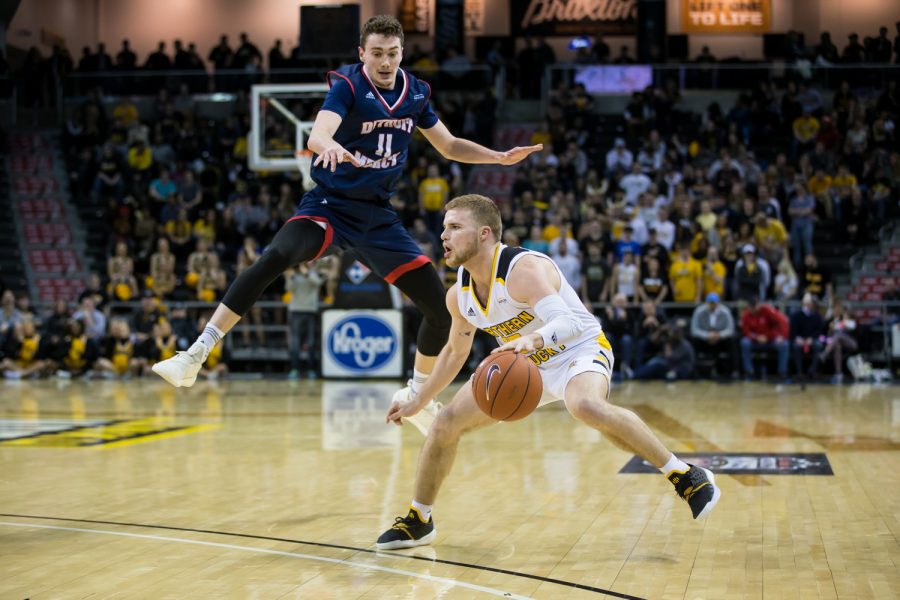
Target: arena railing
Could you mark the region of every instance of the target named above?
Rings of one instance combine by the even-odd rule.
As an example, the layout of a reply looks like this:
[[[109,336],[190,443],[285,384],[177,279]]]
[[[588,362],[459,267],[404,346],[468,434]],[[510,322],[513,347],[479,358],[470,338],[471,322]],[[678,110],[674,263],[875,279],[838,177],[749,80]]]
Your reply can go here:
[[[288,361],[287,342],[290,331],[286,304],[281,301],[258,301],[255,306],[263,310],[277,312],[283,324],[272,324],[252,325],[245,319],[236,326],[230,335],[226,336],[227,348],[235,360],[255,360]],[[893,368],[892,335],[892,315],[900,314],[900,302],[861,302],[844,302],[854,312],[860,309],[879,309],[879,317],[872,322],[858,326],[856,335],[860,342],[868,342],[867,346],[871,348],[870,357],[885,364],[890,372]],[[253,348],[246,351],[234,345],[234,339],[245,331],[252,333],[258,330],[270,333],[284,334],[285,344],[267,344],[264,348],[255,343]],[[685,319],[685,331],[689,339],[691,315],[698,305],[693,303],[663,302],[658,305],[670,320]],[[169,311],[181,308],[198,313],[213,311],[218,304],[196,301],[166,302]],[[133,314],[140,310],[140,302],[109,302],[109,313],[123,315],[129,310]],[[801,307],[801,303],[796,300],[786,301],[766,301],[789,316],[790,312]],[[740,327],[739,318],[740,310],[747,305],[741,302],[728,301],[721,303],[732,311],[736,327]],[[601,319],[610,303],[592,303],[593,312]],[[639,312],[639,305],[632,303],[629,308]],[[866,339],[860,336],[873,336]]]
[[[873,320],[857,324],[857,341],[866,342],[871,349],[870,356],[887,364],[888,371],[893,369],[892,334],[892,315],[900,315],[900,301],[859,301],[853,302],[845,301],[844,305],[854,314],[859,310],[879,309],[879,316]],[[686,321],[684,330],[689,339],[690,333],[690,322],[693,312],[699,305],[694,303],[662,302],[657,305],[670,321],[682,319]],[[789,317],[792,312],[801,308],[802,304],[799,300],[780,301],[775,299],[762,301],[773,306]],[[731,311],[735,321],[736,328],[740,328],[740,314],[747,304],[740,301],[728,301],[720,303]],[[602,318],[610,303],[595,302],[591,305],[595,315]],[[632,303],[627,307],[635,313],[635,319],[640,319],[640,303]],[[861,339],[861,335],[878,337]],[[825,306],[819,306],[824,310]]]
[[[780,83],[786,80],[810,81],[818,90],[837,89],[841,81],[846,80],[855,88],[862,86],[877,89],[884,89],[890,80],[900,78],[900,65],[889,63],[868,63],[820,65],[806,61],[792,62],[726,62],[704,63],[640,64],[626,65],[559,63],[546,67],[542,80],[541,99],[546,110],[551,92],[562,84],[571,85],[580,81],[594,94],[625,95],[644,90],[648,85],[664,88],[668,84],[674,83],[680,92],[747,91],[754,89],[760,80]]]
[[[99,87],[106,95],[155,95],[163,87],[176,94],[184,85],[191,94],[227,93],[232,94],[242,90],[248,92],[250,85],[264,83],[322,83],[329,66],[311,68],[297,68],[250,72],[240,69],[217,70],[211,71],[202,70],[134,71],[110,71],[87,73],[73,73],[59,82],[64,97],[80,97]],[[473,65],[469,67],[453,67],[424,70],[404,65],[405,70],[428,81],[434,91],[461,92],[477,92],[492,88],[499,94],[503,93],[502,77],[486,65]]]

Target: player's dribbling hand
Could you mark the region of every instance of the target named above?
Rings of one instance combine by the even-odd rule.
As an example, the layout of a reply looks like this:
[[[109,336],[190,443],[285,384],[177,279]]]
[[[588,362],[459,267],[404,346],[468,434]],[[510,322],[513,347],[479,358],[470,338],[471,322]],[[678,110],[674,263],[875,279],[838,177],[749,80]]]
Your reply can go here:
[[[424,404],[420,402],[420,398],[411,396],[411,391],[408,386],[396,392],[394,396],[386,417],[386,423],[392,423],[401,426],[403,417],[410,417],[418,413],[423,408]]]
[[[360,161],[351,153],[338,144],[335,143],[318,155],[312,166],[317,166],[321,164],[323,168],[332,170],[330,171],[334,173],[339,163],[347,161],[351,163],[356,167],[361,167]]]
[[[505,343],[492,351],[492,354],[505,351],[512,351],[518,353],[527,353],[532,352],[543,347],[543,339],[540,334],[532,333],[510,341]]]
[[[500,159],[498,160],[498,164],[505,165],[513,165],[518,163],[523,160],[531,154],[543,150],[543,144],[537,144],[537,145],[521,147],[516,147],[501,153]]]

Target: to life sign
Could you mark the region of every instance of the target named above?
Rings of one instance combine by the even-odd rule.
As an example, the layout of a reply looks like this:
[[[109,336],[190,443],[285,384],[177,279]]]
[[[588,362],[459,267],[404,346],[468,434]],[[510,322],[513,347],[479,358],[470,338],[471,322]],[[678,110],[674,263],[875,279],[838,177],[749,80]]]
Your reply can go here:
[[[768,33],[771,29],[771,0],[681,0],[681,28],[683,33]]]

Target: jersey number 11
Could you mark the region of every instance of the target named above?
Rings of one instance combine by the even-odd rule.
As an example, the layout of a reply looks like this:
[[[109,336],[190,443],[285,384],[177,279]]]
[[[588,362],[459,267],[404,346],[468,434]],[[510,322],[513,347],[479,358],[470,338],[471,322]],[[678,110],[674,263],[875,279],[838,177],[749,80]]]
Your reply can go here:
[[[393,134],[379,134],[378,141],[378,147],[376,151],[376,155],[386,157],[391,155],[392,145],[392,140]]]

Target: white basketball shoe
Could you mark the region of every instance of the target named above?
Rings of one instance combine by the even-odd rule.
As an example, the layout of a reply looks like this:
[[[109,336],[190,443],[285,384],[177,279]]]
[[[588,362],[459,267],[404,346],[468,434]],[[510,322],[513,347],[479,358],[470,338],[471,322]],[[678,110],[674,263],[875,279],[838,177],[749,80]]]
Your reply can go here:
[[[199,342],[195,342],[187,351],[178,351],[175,356],[152,365],[152,370],[167,382],[175,387],[191,387],[195,382],[198,374],[208,353],[205,346]]]

